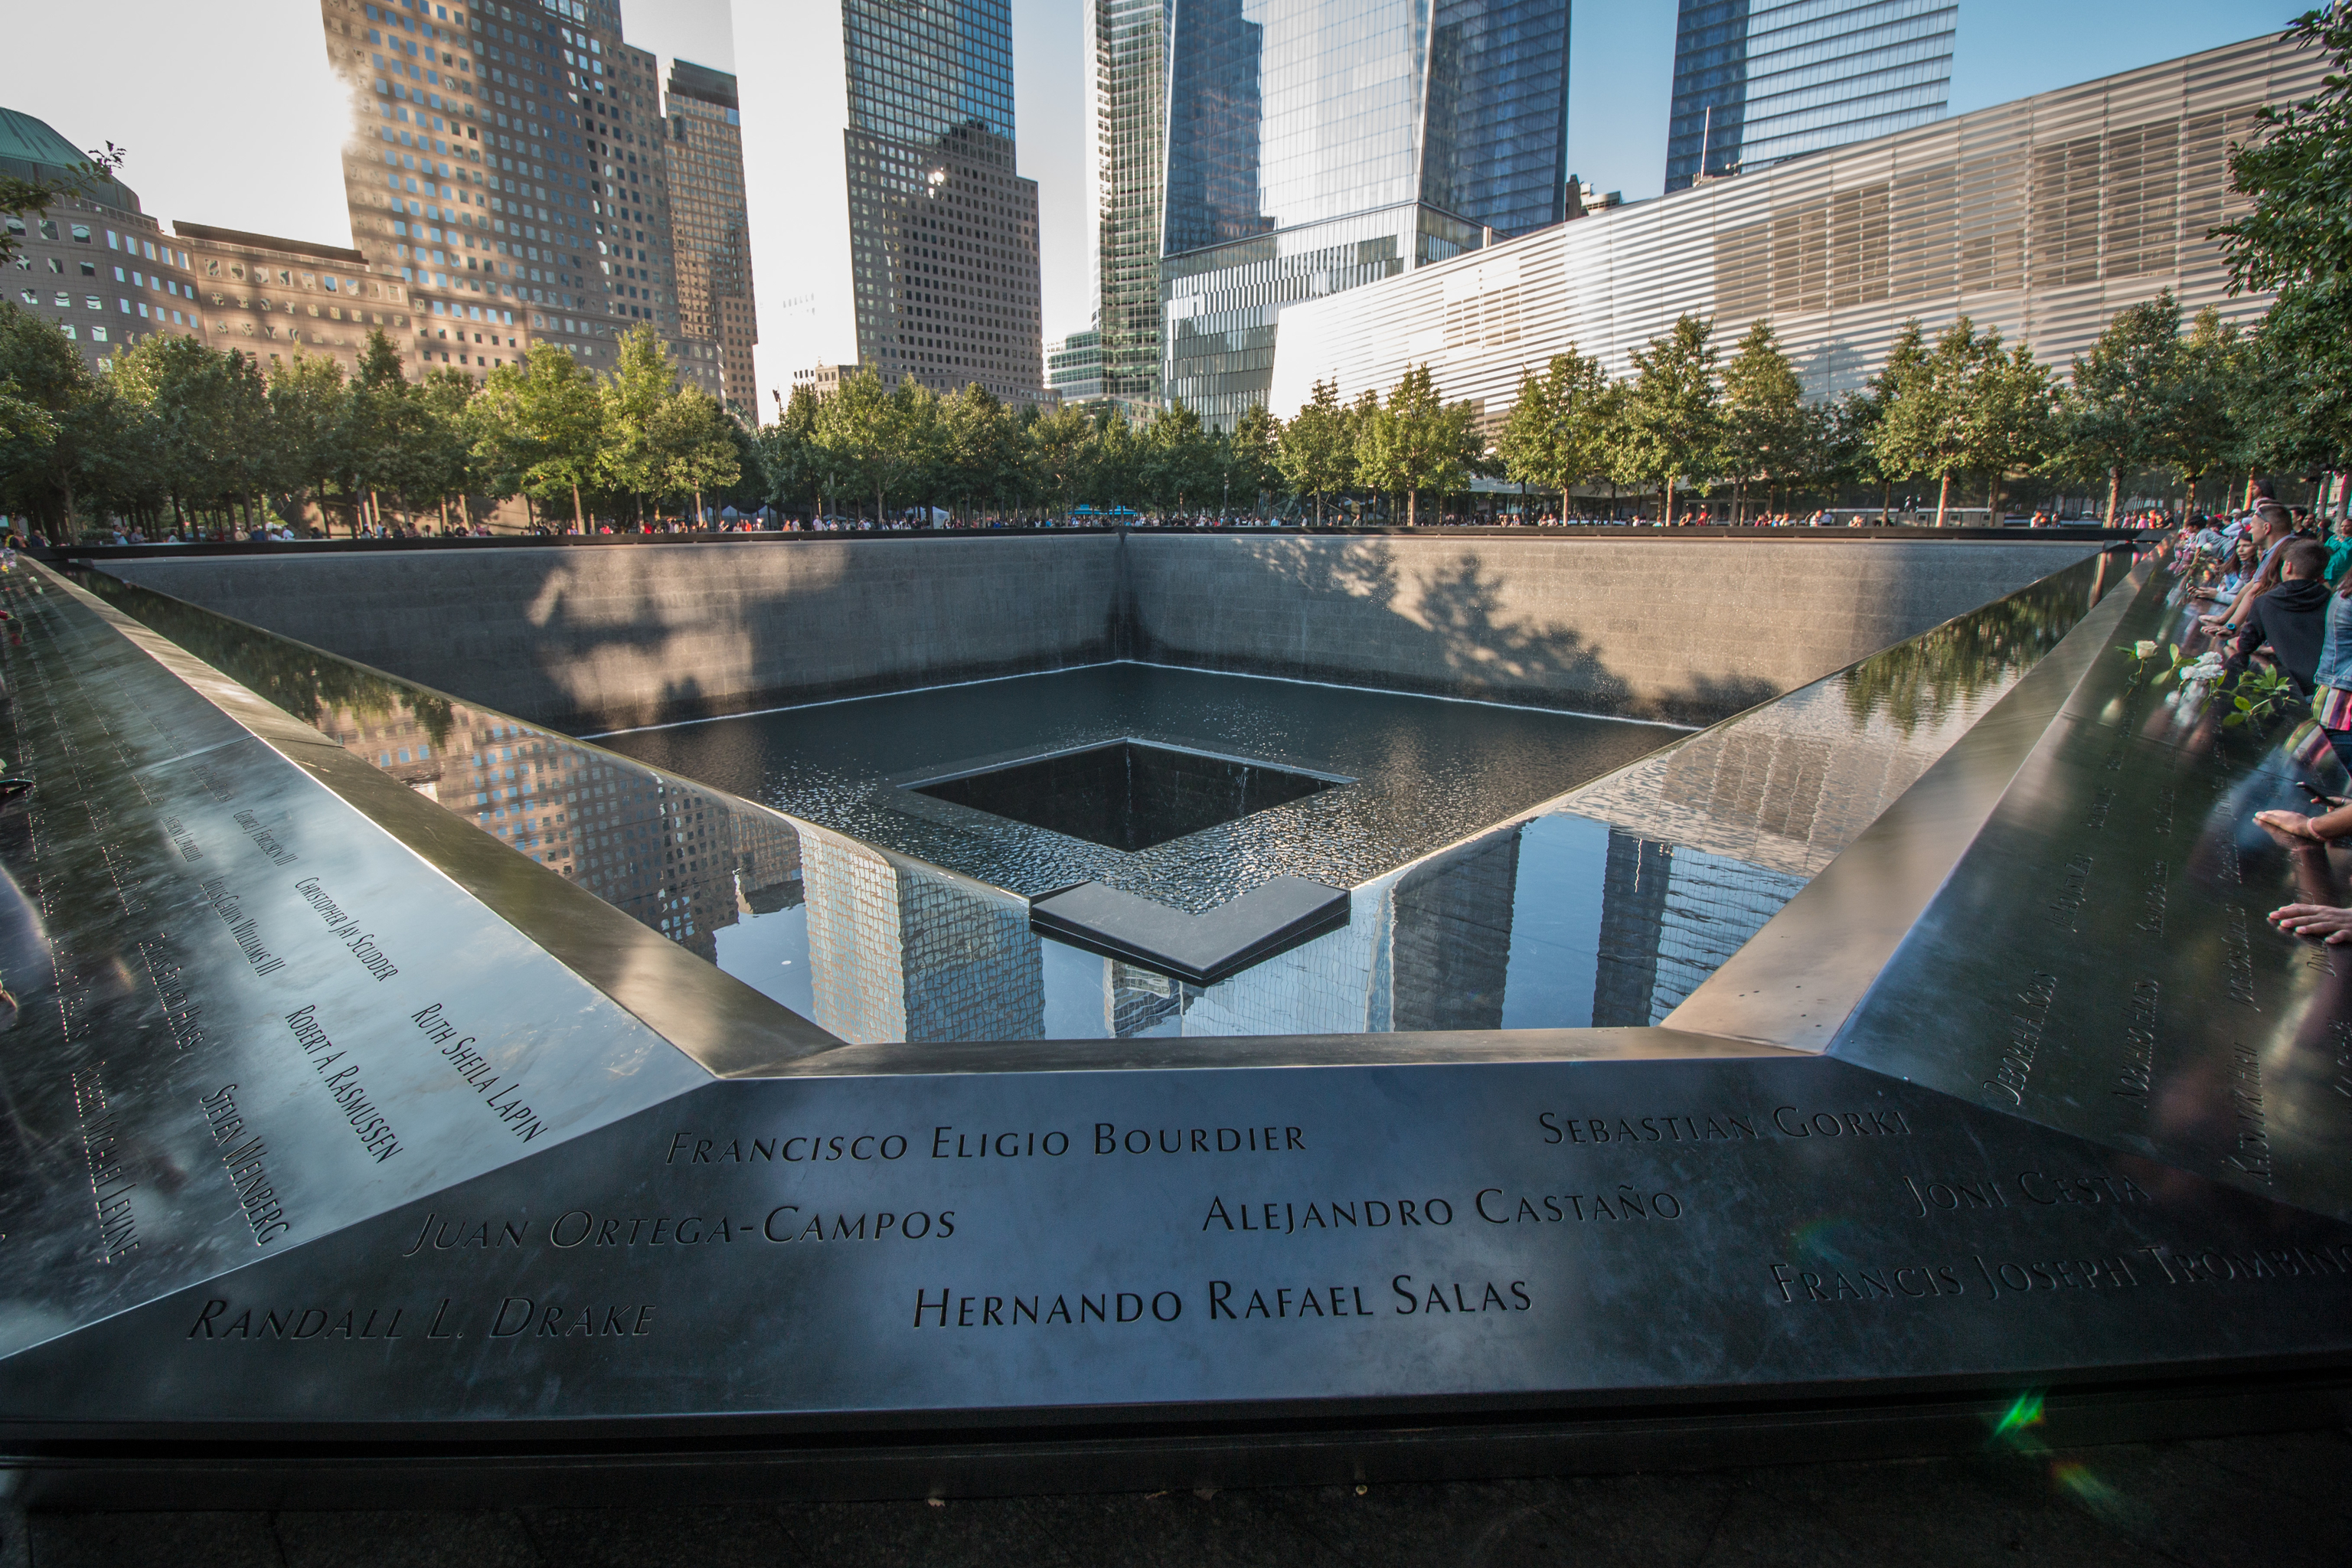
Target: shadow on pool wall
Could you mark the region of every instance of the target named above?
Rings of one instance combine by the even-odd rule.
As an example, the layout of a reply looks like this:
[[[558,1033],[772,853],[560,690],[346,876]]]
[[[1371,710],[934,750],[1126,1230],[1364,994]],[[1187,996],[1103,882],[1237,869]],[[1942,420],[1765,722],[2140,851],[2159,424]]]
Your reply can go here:
[[[1712,723],[2020,588],[2097,549],[2095,542],[1859,538],[1500,538],[1088,533],[1010,537],[814,537],[761,543],[680,543],[629,549],[488,549],[108,558],[112,574],[536,722],[582,732],[1125,658],[1687,723]]]

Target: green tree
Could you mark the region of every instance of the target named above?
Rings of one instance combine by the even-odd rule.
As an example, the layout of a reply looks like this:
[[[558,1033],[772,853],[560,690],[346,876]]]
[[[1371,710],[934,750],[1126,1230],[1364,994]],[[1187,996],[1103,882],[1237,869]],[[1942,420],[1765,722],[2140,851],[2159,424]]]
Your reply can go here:
[[[734,437],[736,425],[717,399],[698,386],[685,386],[665,401],[654,417],[649,441],[656,455],[654,472],[656,489],[667,497],[692,493],[696,528],[704,526],[703,491],[734,484],[742,468]]]
[[[2222,323],[2218,310],[2209,305],[2197,313],[2185,346],[2182,372],[2186,384],[2171,459],[2189,493],[2189,505],[2194,509],[2198,486],[2207,476],[2246,462],[2249,457],[2249,412],[2260,392],[2260,377],[2247,342],[2234,323]],[[2326,461],[2325,467],[2341,467],[2339,447],[2336,460]]]
[[[2265,314],[2261,329],[2242,353],[2242,372],[2231,382],[2242,424],[2231,460],[2248,467],[2342,470],[2352,467],[2352,346],[2347,343],[2341,323],[2349,318],[2334,296],[2352,289],[2352,279],[2336,279],[2283,293]]]
[[[636,497],[638,522],[643,522],[643,497],[660,489],[661,452],[653,434],[667,404],[677,393],[677,373],[650,325],[639,324],[622,335],[616,348],[614,368],[602,378],[597,389],[602,422],[601,442],[596,459],[596,477],[607,487]]]
[[[2168,289],[2155,299],[2118,310],[2088,353],[2074,359],[2071,382],[2060,408],[2053,465],[2062,472],[2083,478],[2104,477],[2106,482],[2105,521],[2113,527],[2120,512],[2122,483],[2126,475],[2168,465],[2181,450],[2179,433],[2189,415],[2185,404],[2196,392],[2180,333],[2180,309]]]
[[[1767,511],[1778,511],[1781,489],[1802,479],[1818,461],[1822,437],[1819,412],[1805,403],[1801,381],[1767,321],[1753,322],[1723,373],[1724,409],[1723,465],[1736,482],[1735,516],[1744,519],[1745,487],[1751,482],[1767,487]]]
[[[1614,397],[1598,359],[1580,353],[1573,345],[1550,360],[1541,376],[1530,372],[1522,376],[1517,401],[1498,434],[1496,447],[1507,477],[1522,484],[1560,492],[1563,517],[1570,510],[1569,491],[1577,483],[1606,471]]]
[[[1221,446],[1225,496],[1238,499],[1255,515],[1262,494],[1274,489],[1279,479],[1276,453],[1282,427],[1261,403],[1245,407]]]
[[[541,507],[569,495],[574,527],[586,531],[581,489],[596,481],[603,433],[602,405],[595,379],[559,346],[542,345],[532,349],[523,360],[492,369],[477,401],[489,449],[478,448],[478,457]]]
[[[102,462],[121,422],[110,388],[99,384],[76,350],[52,324],[5,302],[0,302],[0,412],[11,428],[0,448],[0,510],[39,516],[69,537],[77,525],[78,497]]]
[[[1359,430],[1356,456],[1360,474],[1370,487],[1407,496],[1407,526],[1417,526],[1417,498],[1424,489],[1444,495],[1462,487],[1486,446],[1475,426],[1475,411],[1469,404],[1444,405],[1426,363],[1407,369],[1383,405],[1372,410]]]
[[[764,502],[773,508],[788,510],[796,507],[803,498],[814,498],[817,513],[823,510],[826,478],[830,471],[828,459],[817,438],[818,402],[811,387],[796,386],[775,423],[761,427],[757,437],[765,478]]]
[[[834,460],[837,484],[874,496],[877,522],[887,521],[887,498],[892,489],[903,489],[920,480],[934,433],[937,398],[908,376],[896,388],[885,389],[875,373],[868,369],[845,380],[836,393],[819,403],[817,423],[818,441]]]
[[[305,521],[311,504],[317,503],[321,531],[328,531],[327,495],[344,466],[338,444],[345,417],[346,381],[341,363],[331,356],[297,353],[272,371],[268,388],[270,435],[276,452],[277,484],[285,493],[285,507],[292,521]]]
[[[1027,432],[1030,460],[1034,466],[1037,485],[1056,515],[1065,515],[1087,492],[1088,472],[1096,438],[1096,424],[1085,410],[1073,405],[1062,407],[1035,420]]]
[[[1632,355],[1635,374],[1622,397],[1611,447],[1612,473],[1621,481],[1661,490],[1663,523],[1673,525],[1675,491],[1681,479],[1710,475],[1719,468],[1724,426],[1711,321],[1685,313],[1669,332]]]
[[[2229,160],[2233,189],[2251,201],[2251,211],[2211,232],[2223,240],[2231,267],[2233,291],[2275,289],[2284,296],[2316,289],[2352,273],[2352,10],[2335,5],[2305,12],[2288,28],[2287,41],[2323,51],[2330,67],[2317,93],[2289,105],[2259,107],[2254,115],[2256,133],[2231,146]],[[2331,294],[2324,301],[2315,295],[2306,302],[2352,321],[2351,302]]]
[[[404,471],[404,493],[414,500],[430,500],[438,510],[444,533],[449,529],[448,497],[457,497],[462,518],[470,522],[467,498],[477,483],[471,436],[477,423],[471,416],[471,405],[478,395],[478,385],[467,372],[457,366],[443,366],[428,372],[415,398],[415,413]]]
[[[1878,372],[1869,378],[1863,392],[1842,400],[1837,409],[1832,439],[1854,478],[1877,481],[1882,490],[1881,524],[1891,519],[1893,485],[1910,476],[1890,462],[1885,438],[1890,413],[1908,387],[1927,374],[1927,348],[1921,322],[1916,317],[1905,321]]]
[[[2051,373],[2021,342],[2004,353],[1997,328],[1979,338],[1979,355],[1966,384],[1967,468],[1987,479],[1989,524],[2000,526],[2001,488],[2008,476],[2031,470],[2043,460],[2052,444],[2058,392]]]
[[[347,468],[346,489],[352,500],[351,524],[355,536],[361,526],[362,510],[381,523],[381,490],[397,489],[405,469],[404,445],[415,425],[412,388],[403,374],[399,354],[381,328],[371,331],[343,403],[343,427],[338,443]],[[509,490],[520,488],[519,479]]]
[[[1354,437],[1348,412],[1339,404],[1335,381],[1315,382],[1310,398],[1294,417],[1280,426],[1276,443],[1275,461],[1281,477],[1295,493],[1314,498],[1316,525],[1323,526],[1325,496],[1351,487],[1355,479]]]
[[[1937,480],[1937,527],[1946,525],[1954,478],[1968,473],[1984,474],[1988,479],[1991,505],[1997,505],[2000,479],[2010,472],[2040,460],[2046,444],[2053,393],[2047,373],[2021,344],[2013,353],[2004,350],[1997,329],[1980,332],[1965,315],[1938,336],[1931,352],[1906,354],[1887,379],[1888,401],[1873,436],[1879,463],[1887,474]]]
[[[1180,397],[1173,400],[1142,432],[1141,490],[1153,510],[1181,515],[1220,489],[1215,437],[1205,429],[1196,412]]]

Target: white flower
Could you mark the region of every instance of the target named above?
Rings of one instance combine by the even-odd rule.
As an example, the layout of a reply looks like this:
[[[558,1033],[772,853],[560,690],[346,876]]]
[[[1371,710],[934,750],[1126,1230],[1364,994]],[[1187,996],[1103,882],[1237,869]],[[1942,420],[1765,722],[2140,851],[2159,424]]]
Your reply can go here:
[[[2144,659],[2151,657],[2157,652],[2158,645],[2155,640],[2141,640],[2135,644],[2134,649],[2135,657]]]

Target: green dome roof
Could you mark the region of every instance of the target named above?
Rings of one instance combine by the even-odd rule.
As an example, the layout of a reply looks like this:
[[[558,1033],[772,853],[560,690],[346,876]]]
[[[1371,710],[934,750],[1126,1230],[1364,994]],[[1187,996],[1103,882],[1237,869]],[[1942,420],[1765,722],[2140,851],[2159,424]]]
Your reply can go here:
[[[43,120],[0,106],[0,169],[27,180],[54,181],[58,176],[88,162],[88,153],[71,143]],[[110,191],[99,192],[100,201],[135,212],[140,210],[137,195],[115,181]]]

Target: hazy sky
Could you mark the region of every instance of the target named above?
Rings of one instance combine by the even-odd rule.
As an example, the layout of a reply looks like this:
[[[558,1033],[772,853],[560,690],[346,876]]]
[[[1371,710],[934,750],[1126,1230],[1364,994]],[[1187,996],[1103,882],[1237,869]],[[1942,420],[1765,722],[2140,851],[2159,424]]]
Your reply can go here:
[[[0,50],[0,104],[44,118],[79,146],[114,141],[131,151],[122,175],[153,216],[340,245],[351,242],[337,155],[346,110],[327,73],[315,0],[242,0],[230,10],[152,0],[111,0],[102,7],[106,39],[92,40],[89,11],[36,0],[3,0],[6,47]],[[2303,8],[2257,0],[1962,0],[1951,105],[1957,113],[2250,37]],[[1079,0],[1013,0],[1020,172],[1040,182],[1044,325],[1049,342],[1087,324],[1088,154]],[[1660,191],[1676,6],[1674,0],[1588,0],[1573,21],[1569,167],[1599,187],[1636,200]],[[681,57],[742,75],[746,116],[791,114],[795,87],[789,63],[771,68],[735,58],[728,0],[624,0],[629,38],[665,58]],[[751,191],[754,263],[793,244],[793,216]],[[189,61],[217,61],[226,46],[237,75],[207,66],[199,92]],[[792,367],[762,364],[762,382],[780,384]]]

